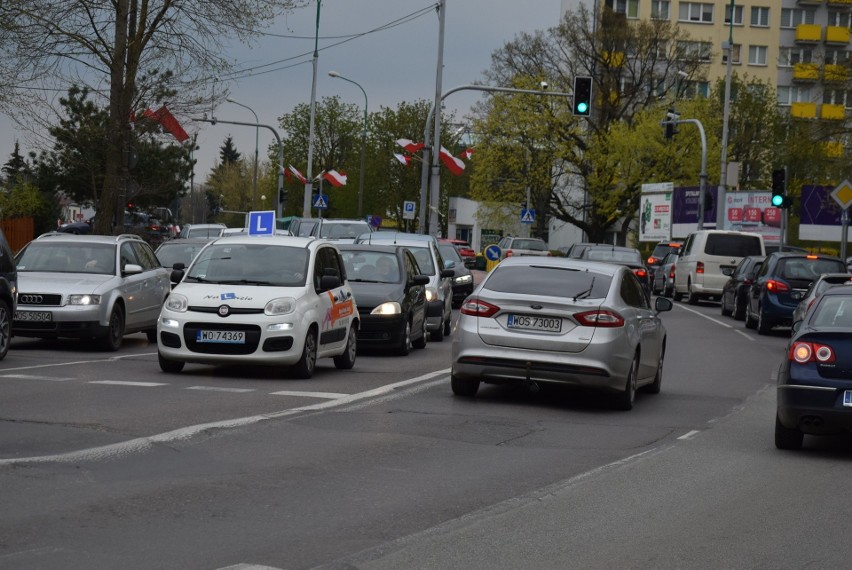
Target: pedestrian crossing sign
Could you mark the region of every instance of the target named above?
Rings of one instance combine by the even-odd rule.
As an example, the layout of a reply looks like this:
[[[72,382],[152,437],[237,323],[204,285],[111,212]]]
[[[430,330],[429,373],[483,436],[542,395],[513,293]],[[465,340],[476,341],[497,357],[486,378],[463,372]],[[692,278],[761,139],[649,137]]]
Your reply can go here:
[[[535,209],[522,209],[521,214],[521,223],[527,224],[531,224],[535,223]]]
[[[328,196],[324,194],[319,194],[314,197],[313,203],[313,207],[317,209],[328,209]]]

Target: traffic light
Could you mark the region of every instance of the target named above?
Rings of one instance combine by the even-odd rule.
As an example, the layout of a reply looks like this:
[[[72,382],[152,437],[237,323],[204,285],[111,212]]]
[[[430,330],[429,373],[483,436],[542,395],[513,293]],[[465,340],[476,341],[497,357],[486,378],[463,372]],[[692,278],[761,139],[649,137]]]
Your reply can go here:
[[[778,207],[784,206],[786,198],[786,170],[782,167],[781,169],[772,170],[772,193],[771,202],[773,206]]]
[[[590,116],[592,99],[592,77],[586,76],[575,76],[574,81],[574,93],[572,113],[576,116],[582,116],[586,117]]]
[[[668,110],[666,117],[665,131],[665,135],[666,139],[672,139],[674,135],[678,134],[677,123],[680,117],[680,115],[673,108]]]

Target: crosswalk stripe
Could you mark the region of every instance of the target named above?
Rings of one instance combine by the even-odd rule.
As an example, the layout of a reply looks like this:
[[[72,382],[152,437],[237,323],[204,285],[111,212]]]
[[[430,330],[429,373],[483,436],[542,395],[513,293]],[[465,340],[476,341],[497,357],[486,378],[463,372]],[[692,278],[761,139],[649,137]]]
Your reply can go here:
[[[93,384],[118,385],[126,386],[147,387],[167,386],[167,383],[141,382],[122,381],[108,380],[104,380],[100,381],[91,381],[88,383]]]
[[[246,388],[231,388],[223,387],[201,386],[193,386],[185,389],[191,390],[208,391],[226,392],[233,393],[239,393],[254,392],[254,389]]]

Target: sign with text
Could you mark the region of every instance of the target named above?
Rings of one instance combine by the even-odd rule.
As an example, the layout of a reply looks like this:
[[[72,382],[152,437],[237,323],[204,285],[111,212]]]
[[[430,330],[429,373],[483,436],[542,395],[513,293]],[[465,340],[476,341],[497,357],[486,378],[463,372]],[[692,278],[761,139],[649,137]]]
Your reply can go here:
[[[667,241],[671,239],[671,223],[673,188],[673,183],[642,184],[642,193],[640,203],[640,228],[639,241]]]
[[[275,225],[275,211],[253,211],[249,213],[248,234],[256,236],[269,236],[274,235]]]
[[[757,191],[755,192],[728,192],[725,196],[725,224],[723,229],[728,230],[752,232],[761,234],[765,243],[770,244],[780,244],[780,234],[781,210],[771,205],[771,192],[765,191]]]

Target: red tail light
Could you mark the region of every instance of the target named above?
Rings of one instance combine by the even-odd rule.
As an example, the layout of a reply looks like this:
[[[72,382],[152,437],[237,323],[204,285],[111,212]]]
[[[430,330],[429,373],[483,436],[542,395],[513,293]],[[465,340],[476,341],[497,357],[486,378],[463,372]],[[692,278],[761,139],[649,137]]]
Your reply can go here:
[[[597,310],[578,313],[573,315],[580,325],[584,326],[601,327],[606,327],[611,328],[624,326],[625,322],[622,316],[613,311],[607,310]]]
[[[658,260],[654,257],[652,256],[648,258],[647,263],[649,264],[653,264],[657,262]]]
[[[773,293],[780,293],[789,292],[790,288],[787,284],[780,281],[772,280],[768,280],[765,284],[766,290]]]
[[[507,250],[506,253],[506,257],[510,257],[514,255],[513,254],[512,250]]]
[[[701,274],[705,273],[704,272],[704,263],[700,261],[698,261],[696,265],[696,273]]]
[[[501,309],[497,306],[476,298],[468,298],[462,305],[460,309],[460,313],[466,315],[485,318],[490,317],[497,313]]]
[[[642,279],[646,278],[648,274],[647,273],[644,269],[634,269],[633,271],[636,276]]]
[[[819,259],[819,256],[815,255],[808,255],[807,254],[806,259],[813,260]]]
[[[798,341],[793,343],[788,354],[788,359],[801,364],[812,362],[823,363],[831,363],[835,361],[834,351],[830,346],[821,344],[801,341]]]
[[[672,267],[669,274],[669,278],[674,279],[675,277],[675,268],[673,265]]]

